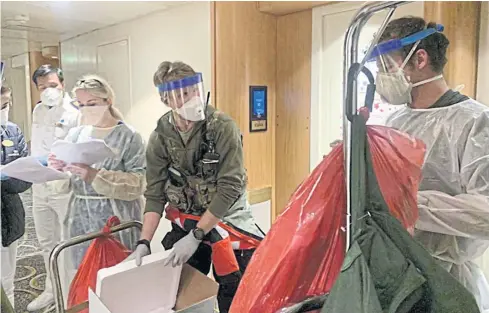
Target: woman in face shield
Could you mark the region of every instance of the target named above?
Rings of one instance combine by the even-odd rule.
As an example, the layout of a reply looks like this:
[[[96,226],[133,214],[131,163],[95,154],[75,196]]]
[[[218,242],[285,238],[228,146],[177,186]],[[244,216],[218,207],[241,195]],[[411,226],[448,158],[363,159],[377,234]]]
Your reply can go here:
[[[146,163],[144,154],[145,148],[141,135],[130,126],[123,122],[121,114],[114,106],[114,92],[108,83],[99,76],[89,75],[76,82],[73,93],[81,111],[81,126],[71,130],[65,140],[76,143],[94,139],[102,139],[117,155],[95,164],[66,164],[62,161],[56,159],[55,155],[51,154],[48,159],[49,166],[58,170],[71,173],[70,180],[56,186],[65,192],[72,191],[65,223],[65,236],[73,237],[101,230],[111,216],[118,216],[121,221],[142,220],[142,197],[145,187],[145,173]],[[71,247],[72,270],[76,270],[84,256],[89,243]],[[122,232],[121,238],[124,245],[130,249],[134,247],[139,235],[133,232]]]
[[[376,83],[379,94],[388,102],[395,105],[405,105],[387,118],[387,125],[407,133],[424,141],[427,147],[423,175],[418,194],[419,220],[416,226],[415,236],[440,263],[448,271],[473,293],[479,305],[481,312],[489,312],[489,287],[483,272],[472,262],[486,251],[489,246],[489,112],[488,107],[456,91],[449,88],[442,75],[443,69],[447,61],[446,52],[449,41],[441,32],[444,27],[432,23],[428,24],[421,18],[407,17],[391,21],[381,36],[381,42],[374,51],[379,69]]]
[[[214,267],[214,276],[219,284],[218,300],[220,313],[228,312],[242,275],[256,248],[263,237],[252,216],[246,193],[247,176],[244,164],[241,134],[236,124],[229,116],[207,105],[204,95],[202,75],[196,72],[188,65],[181,62],[162,62],[154,75],[154,83],[157,88],[163,103],[171,109],[168,113],[162,116],[150,138],[146,155],[148,164],[147,175],[146,205],[141,239],[135,251],[127,260],[136,259],[136,264],[141,265],[141,258],[150,253],[150,242],[164,212],[172,224],[172,230],[165,237],[162,242],[165,249],[173,249],[166,262],[174,266],[187,263],[207,275],[210,269],[211,262]]]

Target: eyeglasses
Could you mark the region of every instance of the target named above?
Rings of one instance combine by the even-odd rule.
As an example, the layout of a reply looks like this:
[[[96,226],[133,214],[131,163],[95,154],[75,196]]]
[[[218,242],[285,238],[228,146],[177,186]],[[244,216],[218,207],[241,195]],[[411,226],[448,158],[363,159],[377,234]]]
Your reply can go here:
[[[100,80],[93,78],[89,79],[86,80],[84,78],[83,80],[79,80],[76,84],[77,87],[80,87],[86,84],[93,84],[94,82],[98,84],[101,87],[103,87],[103,83]]]

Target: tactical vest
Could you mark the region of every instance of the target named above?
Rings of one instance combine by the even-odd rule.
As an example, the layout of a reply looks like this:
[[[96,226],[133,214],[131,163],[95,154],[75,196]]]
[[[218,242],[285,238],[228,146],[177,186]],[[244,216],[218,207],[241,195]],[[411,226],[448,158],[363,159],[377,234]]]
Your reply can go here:
[[[164,192],[169,205],[187,214],[200,215],[206,211],[217,191],[217,174],[220,156],[215,150],[215,125],[218,119],[219,111],[214,111],[211,117],[207,118],[202,130],[202,140],[198,154],[197,160],[194,165],[196,170],[193,174],[183,169],[175,162],[177,158],[171,155],[172,151],[168,151],[171,161],[168,170],[168,179],[165,185]],[[170,146],[165,137],[165,145]]]

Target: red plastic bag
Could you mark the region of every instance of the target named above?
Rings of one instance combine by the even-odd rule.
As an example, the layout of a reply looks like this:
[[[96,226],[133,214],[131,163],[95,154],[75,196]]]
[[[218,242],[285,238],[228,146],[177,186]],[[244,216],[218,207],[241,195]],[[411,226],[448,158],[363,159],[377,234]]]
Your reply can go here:
[[[106,224],[103,230],[107,235],[103,237],[96,238],[90,245],[85,255],[71,284],[68,299],[68,308],[71,308],[88,300],[88,287],[95,291],[97,278],[97,272],[101,269],[114,266],[122,261],[129,256],[130,252],[127,248],[110,234],[110,227],[120,224],[119,217],[113,216],[107,220]],[[88,313],[88,308],[80,312]]]
[[[345,249],[346,193],[343,160],[343,145],[339,144],[322,161],[294,193],[284,211],[278,218],[256,251],[243,277],[231,307],[230,313],[274,313],[286,306],[303,301],[307,297],[325,294],[331,289],[340,271],[344,257]],[[418,216],[416,197],[425,150],[425,146],[422,142],[396,130],[380,126],[367,126],[367,133],[373,161],[373,165],[380,187],[391,212],[407,228],[413,228]]]

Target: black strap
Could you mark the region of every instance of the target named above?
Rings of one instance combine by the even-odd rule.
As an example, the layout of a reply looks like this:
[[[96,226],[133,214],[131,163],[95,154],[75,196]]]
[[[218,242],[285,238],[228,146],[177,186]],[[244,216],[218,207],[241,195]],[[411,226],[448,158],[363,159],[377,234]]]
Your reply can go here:
[[[150,254],[151,252],[151,250],[150,241],[149,241],[145,239],[140,239],[142,240],[138,240],[136,244],[136,247],[141,244],[145,245],[148,249]]]

